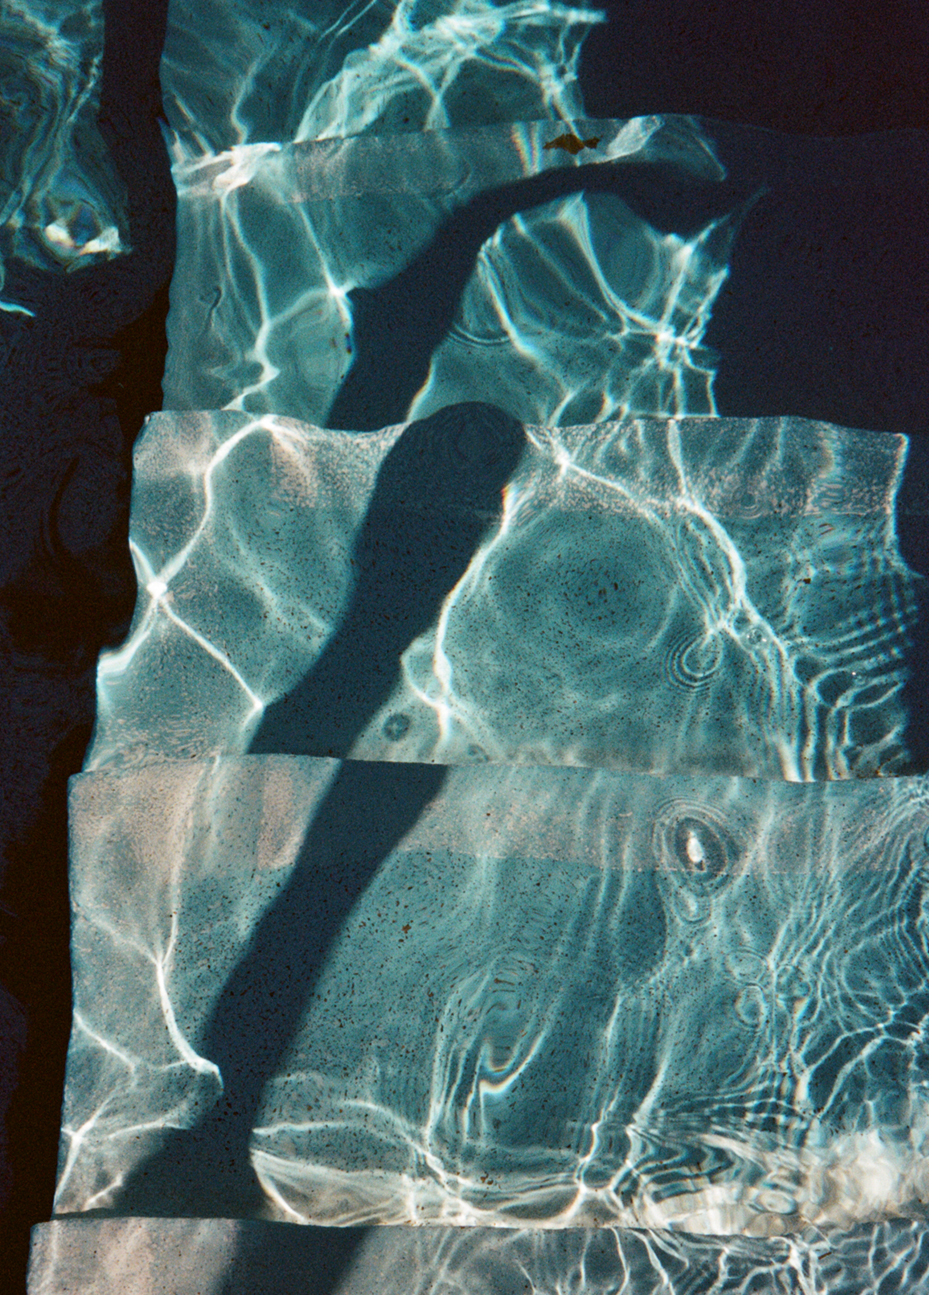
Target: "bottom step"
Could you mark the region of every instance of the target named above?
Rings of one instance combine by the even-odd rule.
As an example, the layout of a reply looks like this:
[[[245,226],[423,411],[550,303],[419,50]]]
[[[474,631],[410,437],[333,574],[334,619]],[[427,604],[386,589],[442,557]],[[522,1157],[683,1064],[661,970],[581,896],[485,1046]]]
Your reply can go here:
[[[928,1289],[928,1229],[918,1221],[896,1220],[847,1230],[772,1238],[714,1237],[608,1227],[599,1229],[505,1229],[432,1227],[321,1228],[247,1220],[176,1218],[69,1218],[42,1224],[33,1229],[28,1295],[222,1295],[512,1295],[555,1295],[559,1292],[584,1292],[588,1295],[722,1295],[752,1290],[759,1294],[819,1291],[821,1295],[860,1295],[885,1290],[919,1295]]]
[[[813,785],[730,779],[669,779],[581,769],[428,766],[249,755],[213,762],[182,761],[77,777],[71,784],[74,1018],[67,1073],[56,1216],[231,1217],[323,1226],[611,1227],[769,1237],[927,1214],[926,779],[874,779]]]

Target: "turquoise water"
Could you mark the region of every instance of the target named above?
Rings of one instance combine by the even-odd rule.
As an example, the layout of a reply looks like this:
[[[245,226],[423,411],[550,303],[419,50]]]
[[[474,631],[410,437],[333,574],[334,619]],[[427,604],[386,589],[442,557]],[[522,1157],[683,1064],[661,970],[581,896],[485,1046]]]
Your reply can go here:
[[[401,1223],[488,1229],[477,1248],[425,1228],[416,1266],[419,1288],[477,1290],[476,1264],[532,1290],[921,1290],[927,1179],[928,787],[908,742],[907,669],[923,588],[901,555],[895,523],[908,439],[798,416],[719,418],[710,326],[729,291],[730,261],[746,224],[795,153],[761,132],[686,116],[590,117],[579,83],[581,48],[602,12],[529,0],[276,7],[256,0],[173,0],[160,75],[179,214],[164,398],[136,446],[130,547],[138,579],[137,611],[125,642],[100,658],[95,736],[71,793],[74,1013],[62,1129],[56,1214],[211,1216],[340,1226]],[[0,146],[15,182],[0,191],[5,260],[74,275],[128,251],[124,193],[94,123],[101,71],[99,6],[30,4],[0,18],[18,133]]]
[[[180,254],[173,286],[164,392],[166,408],[225,408],[286,416],[357,431],[424,416],[457,401],[481,397],[525,421],[569,425],[639,413],[712,413],[713,356],[702,346],[703,331],[726,274],[727,253],[744,205],[718,200],[719,213],[678,228],[655,228],[637,211],[643,168],[668,168],[674,183],[711,188],[725,176],[697,125],[689,119],[644,118],[631,121],[536,122],[432,132],[248,145],[188,161],[176,148]],[[591,143],[575,153],[553,142],[583,138]]]
[[[368,133],[381,135],[503,122],[570,119],[584,114],[577,78],[582,41],[605,16],[596,8],[520,0],[495,5],[479,0],[405,0],[397,5],[380,0],[277,7],[263,15],[261,6],[239,1],[210,0],[207,4],[174,3],[163,59],[163,77],[171,87],[165,110],[184,156],[220,154],[240,146],[290,140],[296,143]]]
[[[916,616],[916,584],[900,558],[892,519],[906,439],[855,433],[803,420],[639,419],[560,429],[513,423],[489,406],[463,405],[403,427],[361,436],[323,430],[290,420],[233,413],[155,415],[137,448],[132,546],[141,591],[127,642],[100,662],[98,723],[86,767],[257,750],[448,764],[481,762],[597,766],[661,773],[722,773],[805,781],[890,774],[908,770],[904,657]]]
[[[30,0],[29,4],[6,6],[0,18],[0,79],[4,85],[0,115],[0,228],[3,238],[0,265],[0,290],[3,282],[3,260],[10,257],[39,269],[76,268],[126,253],[125,191],[96,125],[103,26],[100,4]],[[0,309],[14,313],[31,313],[14,301],[2,300]]]
[[[78,778],[72,787],[74,939],[78,978],[57,1210],[185,1214],[198,1198],[227,1213],[257,1212],[236,1182],[212,1170],[208,1131],[230,1151],[248,1132],[263,1217],[331,1224],[390,1223],[568,1227],[616,1225],[762,1237],[922,1214],[925,1189],[926,780],[857,780],[816,786],[740,779],[663,778],[566,769],[433,768],[256,756],[215,762],[178,761]],[[204,1117],[218,1102],[219,1126]]]

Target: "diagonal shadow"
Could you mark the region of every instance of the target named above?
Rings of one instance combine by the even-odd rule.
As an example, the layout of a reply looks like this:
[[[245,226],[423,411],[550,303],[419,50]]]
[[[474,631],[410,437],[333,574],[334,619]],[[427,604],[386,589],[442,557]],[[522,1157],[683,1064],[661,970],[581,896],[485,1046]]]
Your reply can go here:
[[[391,693],[398,677],[400,657],[411,641],[432,626],[445,597],[463,575],[487,528],[500,514],[502,488],[510,478],[524,446],[523,426],[496,408],[478,403],[451,406],[408,426],[384,459],[351,559],[357,582],[344,617],[310,673],[287,695],[267,708],[249,750],[257,752],[347,756],[357,736]]]
[[[481,247],[503,223],[520,213],[578,192],[615,194],[653,227],[687,236],[758,197],[762,189],[745,181],[701,179],[671,164],[623,161],[555,169],[481,193],[466,202],[443,221],[429,243],[397,275],[376,288],[356,287],[348,293],[354,333],[354,360],[328,414],[326,426],[351,430],[371,430],[403,421],[416,394],[426,380],[433,353],[449,332]]]
[[[329,952],[359,895],[445,781],[441,766],[348,761],[340,765],[310,824],[289,881],[261,918],[238,965],[222,989],[196,1048],[222,1071],[223,1097],[189,1130],[171,1130],[160,1150],[129,1175],[114,1204],[116,1212],[157,1216],[260,1217],[267,1202],[249,1161],[249,1141],[266,1083],[280,1068]],[[359,577],[345,616],[316,664],[290,695],[269,708],[250,750],[294,754],[331,750],[344,755],[388,695],[399,675],[401,655],[413,638],[434,623],[443,601],[465,572],[484,534],[500,513],[502,489],[512,475],[525,443],[522,425],[492,406],[465,404],[447,408],[406,428],[385,458],[352,554]],[[342,1237],[340,1270],[350,1261],[355,1244]],[[233,1264],[245,1275],[252,1260],[244,1253]]]

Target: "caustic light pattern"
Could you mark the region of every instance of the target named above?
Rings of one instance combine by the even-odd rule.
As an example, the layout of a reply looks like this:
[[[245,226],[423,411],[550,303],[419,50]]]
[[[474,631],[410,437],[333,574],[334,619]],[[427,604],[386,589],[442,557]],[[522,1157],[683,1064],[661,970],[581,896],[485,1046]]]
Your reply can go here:
[[[915,615],[915,582],[897,553],[893,507],[907,442],[798,420],[646,419],[567,429],[524,427],[486,406],[466,405],[371,435],[351,436],[276,418],[231,413],[154,415],[137,450],[131,543],[140,584],[135,621],[124,647],[101,658],[98,680],[98,722],[87,768],[159,758],[257,751],[452,764],[477,762],[600,766],[660,773],[725,773],[809,781],[905,772],[904,656]]]
[[[162,65],[167,115],[182,156],[193,158],[272,140],[294,142],[369,134],[409,133],[498,122],[572,119],[584,115],[577,70],[584,35],[605,18],[601,10],[540,0],[399,0],[312,0],[275,7],[274,22],[262,22],[253,0],[173,0]]]
[[[924,1228],[920,1222],[900,1220],[840,1229],[809,1230],[794,1237],[700,1237],[693,1234],[627,1229],[437,1228],[382,1227],[353,1233],[353,1254],[339,1284],[339,1295],[512,1295],[672,1295],[755,1295],[762,1291],[791,1295],[831,1291],[833,1295],[858,1295],[879,1291],[920,1292],[925,1279]],[[241,1220],[145,1219],[69,1219],[55,1220],[34,1232],[33,1271],[38,1295],[60,1295],[59,1273],[65,1265],[94,1285],[95,1295],[169,1295],[158,1275],[171,1272],[176,1289],[228,1290],[231,1267],[239,1275],[252,1259],[258,1280],[268,1280],[269,1257],[274,1247],[274,1273],[279,1289],[302,1289],[321,1267],[320,1242],[334,1253],[344,1236]]]
[[[927,1278],[927,780],[909,775],[907,674],[920,590],[898,552],[895,517],[907,442],[794,418],[715,419],[715,355],[705,340],[743,219],[784,164],[777,142],[682,116],[590,120],[578,79],[582,42],[603,12],[540,0],[318,0],[268,8],[258,0],[171,0],[160,77],[179,216],[164,403],[137,447],[131,541],[140,594],[129,639],[100,661],[95,742],[71,792],[74,1009],[54,1222],[37,1231],[30,1290],[157,1293],[160,1283],[223,1286],[258,1223],[381,1224],[360,1240],[354,1270],[365,1292],[649,1292],[918,1291]],[[1,142],[0,271],[12,258],[59,276],[128,252],[127,197],[98,130],[104,14],[97,0],[14,0],[0,18],[0,64],[13,131]],[[283,1259],[303,1228],[280,1228],[268,1253]]]
[[[609,1224],[763,1236],[921,1216],[926,1195],[927,910],[924,778],[804,785],[717,778],[671,779],[575,769],[451,769],[256,756],[213,762],[181,761],[79,777],[72,788],[75,1001],[57,1210],[135,1213],[212,1213],[331,1224],[412,1223],[572,1226]],[[239,1151],[256,1193],[218,1172]]]
[[[166,408],[228,408],[290,416],[332,427],[375,429],[480,395],[524,421],[567,425],[639,413],[714,413],[711,386],[715,362],[701,341],[726,272],[728,250],[747,204],[709,200],[714,210],[684,222],[682,189],[713,192],[726,174],[691,118],[647,117],[626,121],[574,121],[571,130],[541,122],[408,134],[241,145],[221,153],[187,158],[176,146],[174,172],[178,192],[179,258],[173,282],[164,391]],[[644,211],[645,183],[653,196]]]

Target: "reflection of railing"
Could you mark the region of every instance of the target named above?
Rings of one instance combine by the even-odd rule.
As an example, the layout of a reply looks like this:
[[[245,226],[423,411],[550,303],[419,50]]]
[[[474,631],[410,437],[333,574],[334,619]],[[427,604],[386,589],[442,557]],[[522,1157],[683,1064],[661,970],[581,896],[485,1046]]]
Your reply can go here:
[[[925,1005],[922,935],[924,779],[858,780],[815,786],[763,780],[640,777],[597,770],[434,766],[311,760],[278,755],[164,763],[82,777],[73,784],[75,947],[82,950],[72,1062],[65,1126],[59,1210],[155,1213],[247,1213],[327,1223],[673,1227],[695,1233],[797,1233],[922,1212],[924,1115],[921,1034]]]
[[[443,606],[465,575],[483,538],[495,529],[502,506],[502,492],[515,471],[525,447],[524,429],[513,419],[486,405],[464,405],[447,408],[423,421],[407,425],[383,458],[349,557],[354,579],[339,623],[307,673],[285,696],[266,708],[250,743],[250,751],[346,756],[399,685],[403,656],[412,643],[435,626]]]
[[[123,1213],[225,1214],[234,1200],[246,1214],[258,1211],[263,1195],[251,1176],[249,1146],[264,1089],[276,1078],[334,943],[372,877],[443,786],[442,767],[373,764],[344,764],[318,808],[288,884],[265,911],[235,969],[221,988],[197,1049],[219,1069],[223,1087],[219,1100],[189,1129],[171,1136],[154,1157],[134,1168],[110,1205]],[[478,543],[494,518],[524,445],[523,428],[494,409],[477,405],[457,408],[405,429],[383,459],[352,554],[356,579],[343,620],[309,673],[281,705],[267,709],[251,745],[254,751],[301,753],[325,745],[344,756],[393,689],[405,647],[434,622],[443,601],[465,572]]]

